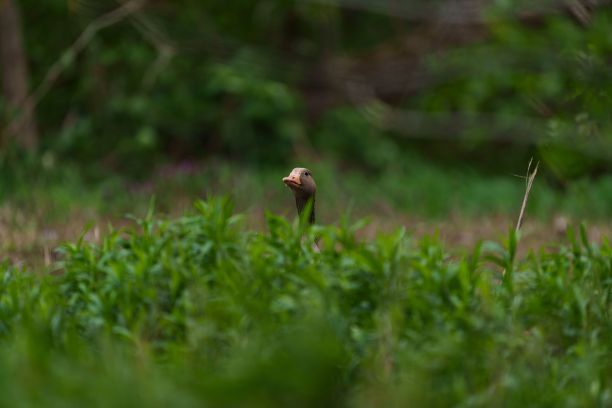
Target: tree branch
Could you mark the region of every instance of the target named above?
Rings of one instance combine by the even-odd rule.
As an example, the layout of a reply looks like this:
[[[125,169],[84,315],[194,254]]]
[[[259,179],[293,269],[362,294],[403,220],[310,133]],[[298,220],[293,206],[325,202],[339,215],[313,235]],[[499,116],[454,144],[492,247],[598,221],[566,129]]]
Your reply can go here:
[[[61,75],[74,60],[78,54],[82,52],[98,32],[121,21],[140,10],[146,4],[147,0],[132,0],[125,3],[113,10],[97,18],[89,24],[71,46],[63,52],[56,62],[50,67],[43,79],[36,89],[25,98],[19,105],[19,110],[9,123],[5,130],[11,129],[20,118],[27,107],[34,109],[51,88]]]

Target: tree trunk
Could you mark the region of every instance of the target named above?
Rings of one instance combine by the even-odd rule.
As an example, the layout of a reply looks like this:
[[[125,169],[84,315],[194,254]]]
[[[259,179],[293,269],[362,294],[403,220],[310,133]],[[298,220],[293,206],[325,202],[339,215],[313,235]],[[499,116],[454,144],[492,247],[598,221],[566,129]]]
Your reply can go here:
[[[36,149],[38,140],[37,128],[33,104],[27,100],[28,90],[28,79],[29,75],[26,56],[23,44],[21,21],[19,10],[15,0],[0,0],[0,68],[2,75],[2,94],[9,111],[8,121],[7,136],[13,139],[15,143],[29,151]]]

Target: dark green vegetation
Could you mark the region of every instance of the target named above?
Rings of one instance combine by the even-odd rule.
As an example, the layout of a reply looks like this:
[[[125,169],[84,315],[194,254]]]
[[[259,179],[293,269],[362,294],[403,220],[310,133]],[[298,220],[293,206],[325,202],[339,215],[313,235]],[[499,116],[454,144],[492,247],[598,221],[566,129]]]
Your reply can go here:
[[[268,213],[266,233],[249,232],[226,199],[197,203],[195,214],[164,222],[152,216],[136,221],[135,227],[107,234],[98,245],[82,240],[64,246],[57,276],[38,275],[4,264],[0,285],[0,399],[7,405],[40,406],[90,405],[215,406],[609,406],[612,402],[612,322],[610,317],[612,282],[612,248],[606,240],[597,246],[586,241],[584,230],[565,247],[531,254],[525,260],[515,259],[517,241],[512,234],[505,246],[485,242],[462,257],[450,258],[435,237],[416,242],[402,231],[361,242],[353,236],[360,224],[341,223],[342,227],[303,227]],[[309,243],[315,235],[321,238],[322,251],[314,254]]]
[[[606,220],[612,215],[610,91],[612,86],[608,61],[612,53],[612,10],[601,4],[579,18],[560,1],[539,1],[537,7],[521,1],[494,1],[484,9],[452,8],[444,1],[415,1],[377,7],[365,2],[242,1],[229,5],[220,0],[151,2],[97,31],[75,52],[74,41],[120,4],[113,0],[20,0],[25,49],[30,65],[30,92],[45,84],[36,109],[40,143],[29,155],[14,149],[4,127],[14,113],[0,96],[0,202],[19,208],[30,208],[42,218],[65,217],[74,207],[109,214],[140,213],[154,192],[163,211],[177,207],[172,197],[185,197],[188,203],[209,193],[233,194],[241,210],[264,202],[280,174],[297,165],[315,167],[328,208],[341,213],[350,202],[364,214],[378,213],[381,205],[417,216],[515,214],[523,185],[511,176],[523,173],[530,156],[542,163],[529,214],[550,217],[560,214]],[[44,81],[51,66],[58,61],[58,77],[49,84]]]
[[[417,150],[440,164],[464,163],[502,175],[522,167],[531,155],[538,155],[559,182],[586,175],[595,175],[610,169],[612,119],[609,112],[612,77],[608,62],[612,53],[612,13],[609,5],[597,5],[580,14],[561,1],[492,1],[480,9],[469,2],[419,0],[394,2],[327,1],[246,0],[230,3],[221,0],[148,2],[144,7],[96,32],[76,54],[70,46],[84,29],[120,4],[113,0],[21,0],[25,45],[31,67],[31,88],[43,83],[49,67],[59,59],[60,77],[52,83],[36,109],[41,136],[40,151],[60,162],[74,162],[141,177],[164,160],[222,157],[258,166],[291,163],[297,157],[329,156],[354,169],[379,172]]]
[[[161,167],[156,173],[144,180],[131,180],[117,175],[100,177],[94,183],[82,175],[77,167],[54,163],[49,168],[0,166],[0,201],[49,221],[62,220],[76,211],[89,213],[92,217],[105,216],[119,218],[126,214],[144,214],[153,195],[160,212],[178,214],[194,200],[211,195],[230,195],[241,210],[260,215],[264,209],[272,212],[290,214],[285,210],[293,208],[290,195],[279,179],[287,172],[287,166],[259,169],[226,162],[215,161],[211,163],[186,162]],[[516,219],[525,187],[524,176],[526,165],[504,174],[482,174],[466,166],[454,169],[442,168],[412,155],[380,172],[366,174],[356,169],[345,169],[331,161],[299,161],[295,165],[308,165],[313,171],[319,186],[320,215],[325,223],[334,222],[350,207],[354,215],[380,218],[407,215],[412,217],[442,219],[454,213],[469,220],[484,216],[500,215]],[[594,180],[582,178],[568,182],[562,191],[546,183],[545,175],[539,177],[529,199],[529,218],[547,221],[558,215],[566,215],[574,219],[605,223],[612,215],[612,177],[607,175]]]
[[[607,1],[517,0],[369,0],[0,0],[0,406],[316,406],[386,407],[489,406],[612,407],[612,248],[605,236],[612,214],[612,69],[612,7]],[[311,168],[317,181],[317,227],[290,224],[281,216],[295,214],[294,203],[280,178],[296,165]],[[473,242],[496,235],[515,222],[524,189],[522,175],[531,156],[542,164],[529,200],[522,241],[511,234],[503,245]],[[577,220],[587,220],[594,228],[571,231],[563,241],[564,231]],[[23,47],[18,47],[20,32],[17,10],[22,14]],[[320,238],[321,252],[311,250],[314,237]],[[371,218],[371,226],[346,220]],[[16,132],[16,118],[30,124]],[[235,210],[220,195],[232,197]],[[128,222],[123,214],[142,216]]]

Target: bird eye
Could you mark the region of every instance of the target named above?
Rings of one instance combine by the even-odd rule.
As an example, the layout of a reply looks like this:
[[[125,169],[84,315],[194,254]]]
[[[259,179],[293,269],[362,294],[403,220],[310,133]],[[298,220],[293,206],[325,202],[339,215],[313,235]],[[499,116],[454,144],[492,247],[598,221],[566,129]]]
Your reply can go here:
[[[307,171],[305,172],[304,173],[305,176],[310,176],[310,172]]]

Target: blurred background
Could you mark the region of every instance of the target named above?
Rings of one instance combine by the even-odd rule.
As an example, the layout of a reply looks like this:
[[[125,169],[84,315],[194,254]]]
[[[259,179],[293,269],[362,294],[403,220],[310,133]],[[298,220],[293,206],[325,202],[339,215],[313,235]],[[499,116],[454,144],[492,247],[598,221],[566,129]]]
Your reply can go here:
[[[595,238],[609,231],[612,212],[612,1],[600,0],[238,0],[5,0],[0,3],[0,139],[0,255],[20,262],[31,258],[42,262],[59,240],[78,237],[88,224],[95,233],[109,223],[122,224],[125,214],[144,214],[154,198],[157,213],[180,214],[196,199],[219,194],[230,195],[254,226],[260,226],[264,210],[294,216],[293,201],[280,180],[295,166],[310,167],[319,187],[317,200],[321,223],[334,223],[344,214],[371,217],[373,230],[405,225],[417,235],[439,230],[443,238],[459,245],[503,235],[516,219],[525,187],[524,177],[531,157],[541,165],[530,199],[524,233],[536,243],[563,235],[568,225],[587,219]]]

